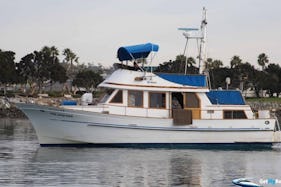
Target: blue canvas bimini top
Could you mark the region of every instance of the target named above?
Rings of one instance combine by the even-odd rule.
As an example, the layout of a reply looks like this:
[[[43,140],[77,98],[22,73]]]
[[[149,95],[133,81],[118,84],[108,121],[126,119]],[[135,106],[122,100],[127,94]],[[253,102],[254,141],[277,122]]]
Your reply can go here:
[[[156,74],[160,77],[171,82],[172,82],[183,85],[196,86],[201,87],[205,87],[207,86],[206,77],[205,75],[183,75],[171,74],[159,73],[161,74]]]
[[[146,43],[146,44],[135,45],[131,46],[120,47],[117,52],[117,56],[120,61],[129,60],[134,60],[140,58],[147,58],[151,51],[157,52],[159,50],[159,46],[155,44],[150,43]]]
[[[206,93],[208,97],[212,104],[230,105],[245,105],[245,102],[240,91],[234,90],[214,90]]]

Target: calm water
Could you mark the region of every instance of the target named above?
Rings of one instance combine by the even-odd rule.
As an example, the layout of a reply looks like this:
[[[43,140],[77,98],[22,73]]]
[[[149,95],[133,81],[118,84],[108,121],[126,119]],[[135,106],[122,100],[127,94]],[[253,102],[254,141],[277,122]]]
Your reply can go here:
[[[257,182],[261,179],[265,179],[272,178],[281,180],[281,152],[272,150],[254,151],[245,151],[231,150],[233,151],[213,150],[179,149],[147,149],[91,148],[41,148],[38,144],[37,138],[28,120],[18,120],[0,119],[0,186],[130,186],[201,186],[205,187],[220,186],[234,186],[231,182],[233,178],[250,177]],[[267,185],[270,186],[279,186],[277,185]]]

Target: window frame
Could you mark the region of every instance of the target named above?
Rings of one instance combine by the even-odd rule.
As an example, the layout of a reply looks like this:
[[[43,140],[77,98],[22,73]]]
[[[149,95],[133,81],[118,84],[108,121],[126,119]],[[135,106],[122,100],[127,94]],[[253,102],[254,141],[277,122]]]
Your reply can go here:
[[[116,91],[116,92],[109,102],[109,103],[116,104],[123,104],[124,103],[123,98],[123,90],[120,90]],[[115,98],[121,91],[121,102],[113,102],[113,101]]]
[[[144,91],[138,90],[128,90],[128,92],[127,97],[128,95],[127,100],[127,105],[128,107],[139,108],[144,108]],[[131,92],[141,92],[142,94],[141,93],[142,98],[142,102],[141,106],[130,106],[130,101],[129,103],[130,95]]]
[[[115,90],[111,88],[109,89],[103,89],[104,93],[101,95],[99,99],[99,103],[109,103],[109,99],[112,100],[110,98],[114,91]]]
[[[189,109],[201,109],[201,100],[197,94],[198,93],[192,92],[184,92],[184,108]],[[198,107],[188,107],[187,105],[188,101],[187,103],[188,99],[187,94],[190,94],[188,93],[194,94],[198,102]]]
[[[153,109],[167,109],[166,99],[167,97],[166,96],[166,92],[148,92],[148,108]],[[158,107],[160,108],[155,107],[151,107],[151,94],[164,94],[164,107]]]
[[[244,119],[248,119],[248,118],[244,110],[223,110],[223,119]],[[244,118],[235,118],[237,117],[234,118],[234,112],[243,112],[244,116]],[[225,115],[226,117],[225,112],[231,112],[231,118],[226,118]]]

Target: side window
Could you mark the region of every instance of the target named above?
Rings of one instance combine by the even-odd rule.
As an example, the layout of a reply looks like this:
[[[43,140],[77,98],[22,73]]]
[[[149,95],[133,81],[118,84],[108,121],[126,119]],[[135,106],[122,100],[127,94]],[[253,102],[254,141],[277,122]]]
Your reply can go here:
[[[229,110],[225,110],[227,111],[224,111],[223,115],[224,119],[247,119],[247,117],[244,111],[242,110],[233,110],[235,111]]]
[[[166,94],[164,93],[149,93],[149,107],[152,108],[166,108]]]
[[[103,103],[107,102],[108,99],[113,92],[115,90],[111,89],[106,89],[105,88],[104,93],[100,98],[100,101],[98,102]]]
[[[128,106],[131,107],[143,107],[143,92],[141,91],[128,91]]]
[[[232,115],[232,111],[223,111],[223,115],[224,119],[233,119]]]
[[[197,93],[185,93],[185,107],[188,108],[200,108],[200,101],[196,94]]]
[[[119,90],[111,100],[110,103],[123,103],[123,91],[121,90]]]
[[[233,118],[236,119],[247,119],[247,118],[244,111],[240,110],[242,111],[233,111]]]

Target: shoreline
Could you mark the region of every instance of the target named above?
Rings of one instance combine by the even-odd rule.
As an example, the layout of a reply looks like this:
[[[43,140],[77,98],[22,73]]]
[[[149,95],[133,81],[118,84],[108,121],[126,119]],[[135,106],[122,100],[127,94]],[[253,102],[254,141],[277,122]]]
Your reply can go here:
[[[0,119],[8,118],[13,119],[28,119],[24,113],[20,110],[14,106],[13,105],[9,108],[0,108]]]

